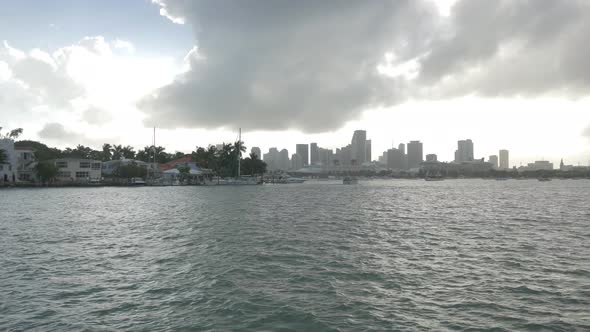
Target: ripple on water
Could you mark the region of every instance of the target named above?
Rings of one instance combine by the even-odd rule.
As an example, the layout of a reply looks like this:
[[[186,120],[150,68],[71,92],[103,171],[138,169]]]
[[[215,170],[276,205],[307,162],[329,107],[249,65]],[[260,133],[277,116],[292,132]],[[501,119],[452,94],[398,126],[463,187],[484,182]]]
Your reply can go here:
[[[590,327],[590,247],[588,228],[590,181],[553,181],[540,187],[538,181],[500,181],[457,180],[438,183],[396,180],[392,181],[368,181],[352,187],[326,182],[309,182],[302,185],[231,188],[180,187],[13,190],[1,193],[0,229],[0,330],[146,330],[391,331],[589,331]]]

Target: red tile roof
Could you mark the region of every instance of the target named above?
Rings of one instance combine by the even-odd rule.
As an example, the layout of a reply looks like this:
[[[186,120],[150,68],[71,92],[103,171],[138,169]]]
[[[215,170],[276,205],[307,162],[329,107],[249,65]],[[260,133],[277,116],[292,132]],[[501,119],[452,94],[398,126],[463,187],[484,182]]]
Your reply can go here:
[[[191,156],[186,156],[181,158],[170,161],[166,163],[162,164],[159,165],[161,170],[165,171],[173,168],[178,164],[183,163],[192,162],[192,160]]]

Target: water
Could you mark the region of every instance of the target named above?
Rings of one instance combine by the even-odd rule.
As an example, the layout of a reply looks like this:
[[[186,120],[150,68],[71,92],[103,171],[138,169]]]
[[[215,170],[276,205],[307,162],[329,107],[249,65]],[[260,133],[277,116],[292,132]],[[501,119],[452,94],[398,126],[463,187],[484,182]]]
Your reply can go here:
[[[33,330],[51,331],[190,330],[357,331],[453,331],[458,330],[589,331],[590,323],[590,181],[505,181],[461,180],[437,182],[391,180],[362,182],[355,187],[320,181],[296,185],[269,185],[254,187],[195,187],[22,189],[0,190],[0,331]]]

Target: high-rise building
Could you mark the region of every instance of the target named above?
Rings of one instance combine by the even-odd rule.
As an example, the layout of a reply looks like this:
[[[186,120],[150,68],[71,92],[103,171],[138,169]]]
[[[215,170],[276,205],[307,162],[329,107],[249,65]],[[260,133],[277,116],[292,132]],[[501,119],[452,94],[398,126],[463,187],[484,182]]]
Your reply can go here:
[[[303,166],[305,166],[309,165],[309,145],[307,144],[297,144],[296,147],[296,153],[301,159]]]
[[[366,130],[356,130],[353,135],[351,143],[351,160],[354,160],[357,165],[360,165],[365,162],[366,154]]]
[[[320,157],[319,155],[319,151],[317,143],[311,143],[310,146],[310,164],[313,165],[317,165],[319,162]]]
[[[498,156],[496,155],[490,155],[488,161],[490,163],[491,163],[494,169],[498,169],[499,166],[498,161]]]
[[[499,151],[499,169],[506,170],[510,169],[509,152],[508,150],[503,149]]]
[[[398,151],[399,149],[401,153],[405,155],[406,153],[405,144],[401,143],[398,146]]]
[[[509,151],[504,149],[499,151],[499,169],[503,170],[507,170],[510,168],[509,157]]]
[[[371,140],[366,140],[365,145],[365,162],[371,162],[372,160],[372,153]]]
[[[471,139],[466,139],[468,140],[459,140],[458,143],[458,148],[455,153],[455,162],[459,163],[464,162],[469,162],[474,160],[474,150],[473,143]]]
[[[404,170],[405,168],[404,156],[400,150],[398,149],[389,149],[387,152],[387,167],[388,169],[399,170]]]
[[[282,149],[279,153],[278,158],[278,162],[277,162],[279,169],[283,170],[287,170],[290,169],[291,164],[289,158],[288,150],[286,149]]]
[[[261,150],[259,147],[252,147],[251,150],[251,154],[255,154],[258,158],[258,159],[262,159]]]
[[[419,141],[411,141],[407,145],[407,167],[410,169],[415,168],[419,168],[421,163],[423,162],[423,144]]]
[[[303,168],[303,160],[300,155],[296,153],[297,154],[293,154],[291,160],[291,169],[294,170],[298,170],[302,168]]]
[[[426,157],[426,161],[429,162],[436,162],[437,160],[437,155],[435,154],[427,154]]]

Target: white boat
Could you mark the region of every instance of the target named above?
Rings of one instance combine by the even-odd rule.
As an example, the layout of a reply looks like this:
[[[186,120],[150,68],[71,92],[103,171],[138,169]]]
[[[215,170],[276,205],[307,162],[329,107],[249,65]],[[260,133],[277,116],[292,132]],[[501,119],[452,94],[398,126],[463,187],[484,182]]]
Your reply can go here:
[[[146,183],[143,179],[138,177],[133,177],[135,178],[131,178],[129,182],[129,185],[134,186],[145,186],[146,184]]]
[[[355,177],[351,177],[347,176],[343,178],[343,184],[347,185],[358,184],[358,179]]]

